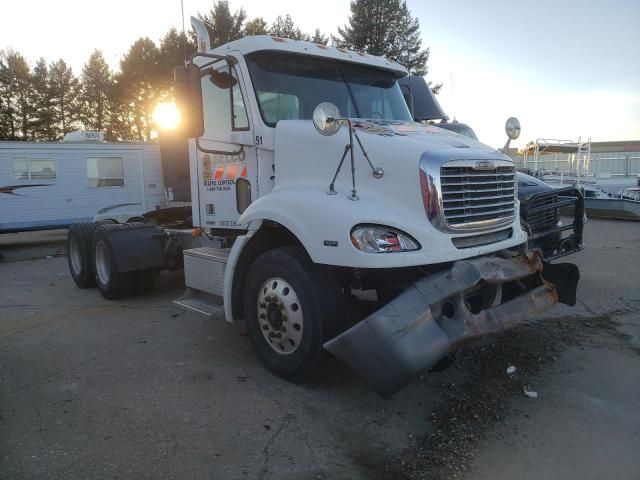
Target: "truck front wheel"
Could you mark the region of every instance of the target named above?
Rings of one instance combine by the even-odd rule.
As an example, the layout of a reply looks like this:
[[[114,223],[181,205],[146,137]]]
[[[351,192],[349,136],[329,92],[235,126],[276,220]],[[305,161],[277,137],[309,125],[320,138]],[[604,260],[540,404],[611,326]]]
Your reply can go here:
[[[266,252],[256,259],[248,274],[244,298],[244,309],[249,336],[260,360],[273,374],[290,381],[300,382],[312,375],[318,368],[324,355],[323,343],[336,334],[343,316],[343,298],[339,282],[331,271],[312,262],[300,247],[283,247]]]

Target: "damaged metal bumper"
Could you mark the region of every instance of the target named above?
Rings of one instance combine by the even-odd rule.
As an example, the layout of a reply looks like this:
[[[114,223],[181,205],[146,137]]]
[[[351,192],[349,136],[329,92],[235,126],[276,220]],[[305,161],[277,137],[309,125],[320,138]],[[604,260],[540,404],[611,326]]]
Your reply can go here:
[[[506,259],[492,257],[458,261],[449,269],[420,279],[393,300],[351,328],[324,344],[327,350],[348,364],[382,396],[389,396],[401,389],[415,376],[434,365],[446,354],[465,342],[487,334],[503,331],[558,303],[575,304],[575,296],[579,274],[577,267],[571,264],[545,265],[536,253],[525,257]],[[498,301],[481,311],[471,308],[467,300],[469,293],[485,286],[502,286],[515,283],[518,293],[502,303]]]

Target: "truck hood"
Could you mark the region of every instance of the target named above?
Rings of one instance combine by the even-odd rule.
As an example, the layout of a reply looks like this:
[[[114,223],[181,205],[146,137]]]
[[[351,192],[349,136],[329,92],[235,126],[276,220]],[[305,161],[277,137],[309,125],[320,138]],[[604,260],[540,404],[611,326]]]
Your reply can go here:
[[[553,190],[551,186],[539,179],[529,175],[521,172],[517,172],[518,190],[519,196],[521,199],[530,197],[532,195],[542,192]]]
[[[410,141],[415,141],[422,145],[422,150],[425,151],[442,148],[476,148],[496,152],[496,154],[501,155],[498,151],[489,146],[485,145],[466,136],[431,125],[413,122],[382,120],[355,120],[353,123],[358,133],[365,133],[388,138],[393,137],[401,140],[406,139]]]
[[[260,168],[275,181],[272,191],[262,193],[240,217],[239,222],[247,225],[254,220],[268,219],[284,226],[301,241],[315,263],[364,268],[388,268],[439,263],[477,256],[523,243],[526,239],[516,215],[510,226],[512,235],[488,244],[459,248],[452,242],[452,238],[490,232],[447,233],[430,222],[425,211],[420,171],[425,170],[439,181],[440,165],[453,159],[468,162],[510,160],[507,156],[469,138],[437,128],[416,123],[360,120],[354,121],[356,132],[366,153],[366,157],[354,139],[353,170],[348,149],[350,129],[343,127],[333,136],[321,136],[310,120],[286,120],[277,123],[274,141],[274,166],[261,161]],[[382,225],[406,232],[422,246],[418,251],[380,255],[358,251],[351,242],[350,233],[356,225]],[[496,226],[491,232],[506,228]]]
[[[443,160],[470,159],[488,159],[511,160],[505,154],[468,137],[436,127],[415,122],[353,119],[354,130],[373,166],[382,168],[385,173],[383,179],[376,179],[358,142],[354,138],[354,156],[356,183],[358,189],[370,189],[378,194],[398,188],[396,181],[416,187],[420,199],[419,177],[418,173],[420,160],[424,155],[434,155]],[[328,186],[349,143],[349,130],[345,124],[334,136],[324,136],[317,132],[310,120],[289,120],[277,122],[275,144],[276,171],[275,188],[316,184]],[[335,184],[351,189],[350,155],[347,154]]]

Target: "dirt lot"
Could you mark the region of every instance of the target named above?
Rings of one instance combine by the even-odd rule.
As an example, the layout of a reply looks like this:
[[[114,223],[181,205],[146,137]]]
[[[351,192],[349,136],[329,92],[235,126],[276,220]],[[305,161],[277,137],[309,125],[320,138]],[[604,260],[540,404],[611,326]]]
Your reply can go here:
[[[181,274],[163,274],[153,295],[116,302],[104,301],[96,290],[79,291],[72,283],[58,245],[47,241],[24,247],[9,239],[0,237],[0,250],[6,257],[0,264],[0,478],[239,479],[447,479],[625,479],[640,478],[640,365],[640,224],[599,220],[587,224],[588,250],[572,257],[583,271],[577,308],[558,307],[545,321],[534,321],[515,330],[464,349],[451,369],[423,375],[390,400],[380,398],[342,364],[333,360],[320,379],[308,386],[294,386],[273,377],[259,366],[241,325],[229,325],[181,312],[169,302],[181,294]],[[524,387],[538,393],[536,400],[523,395]],[[34,252],[53,258],[33,259]],[[515,374],[507,375],[508,366],[516,366]]]

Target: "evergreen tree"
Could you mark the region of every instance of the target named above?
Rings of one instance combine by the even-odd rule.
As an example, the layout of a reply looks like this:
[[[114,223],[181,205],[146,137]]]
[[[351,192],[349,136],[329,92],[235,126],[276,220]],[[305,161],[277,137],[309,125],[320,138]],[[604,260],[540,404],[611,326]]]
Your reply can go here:
[[[177,66],[184,66],[190,55],[196,51],[196,46],[184,32],[178,32],[175,28],[171,28],[167,33],[160,41],[159,52],[159,72],[161,83],[168,89],[172,88],[173,78],[173,69]]]
[[[135,132],[135,127],[132,120],[130,100],[129,99],[130,91],[127,86],[120,83],[117,79],[121,79],[121,75],[117,75],[109,90],[110,105],[110,114],[107,120],[105,131],[105,141],[111,142],[132,140],[133,139],[139,139]]]
[[[31,74],[28,63],[21,54],[12,50],[8,50],[0,58],[0,96],[2,100],[2,108],[0,112],[0,123],[4,124],[5,138],[11,140],[28,140],[30,133],[30,122],[33,111],[30,101]]]
[[[85,129],[99,131],[104,131],[110,111],[110,100],[109,96],[112,80],[112,75],[109,67],[100,50],[95,50],[83,67],[79,92],[79,101],[80,105],[79,118]]]
[[[162,79],[159,59],[160,53],[154,42],[145,37],[139,39],[133,44],[120,62],[120,72],[117,76],[116,96],[121,103],[120,120],[124,126],[129,126],[128,132],[123,132],[122,139],[142,140],[151,140],[153,110],[158,100],[162,99]]]
[[[279,15],[274,22],[269,30],[269,34],[276,37],[287,38],[296,40],[300,40],[304,39],[304,36],[299,28],[295,26],[294,22],[289,14],[286,14],[285,17]]]
[[[339,37],[333,39],[337,46],[359,51],[364,51],[373,55],[385,56],[395,60],[407,68],[412,75],[426,75],[429,49],[422,49],[419,24],[418,20],[412,16],[404,0],[352,0],[350,7],[349,23],[343,27],[338,27]]]
[[[267,22],[261,17],[256,17],[250,21],[245,24],[243,31],[243,36],[268,35]]]
[[[243,37],[243,26],[247,16],[243,8],[241,8],[232,14],[230,9],[228,0],[213,1],[213,5],[208,14],[198,16],[204,21],[209,33],[211,46],[214,48],[229,42]]]
[[[6,64],[6,53],[2,50],[0,50],[0,140],[12,140],[15,134],[15,126],[13,123],[13,114],[10,100],[11,100],[10,91],[8,87],[9,76],[8,73],[8,68]]]
[[[31,96],[30,101],[33,113],[32,125],[32,140],[52,141],[57,139],[53,127],[54,120],[53,115],[51,90],[49,83],[49,71],[45,58],[40,58],[34,68],[31,77]]]
[[[78,79],[74,76],[70,67],[61,58],[59,60],[50,64],[49,69],[49,89],[51,97],[52,116],[52,122],[55,139],[60,139],[67,133],[79,127],[77,123],[79,110],[78,94],[79,86]]]
[[[325,35],[321,34],[320,29],[316,28],[313,35],[310,39],[310,41],[316,44],[321,45],[328,45],[329,41],[329,37]]]

